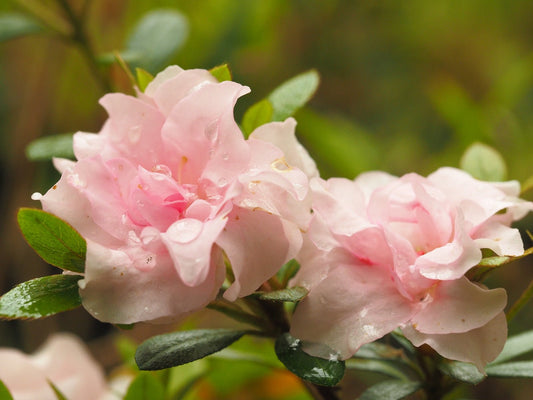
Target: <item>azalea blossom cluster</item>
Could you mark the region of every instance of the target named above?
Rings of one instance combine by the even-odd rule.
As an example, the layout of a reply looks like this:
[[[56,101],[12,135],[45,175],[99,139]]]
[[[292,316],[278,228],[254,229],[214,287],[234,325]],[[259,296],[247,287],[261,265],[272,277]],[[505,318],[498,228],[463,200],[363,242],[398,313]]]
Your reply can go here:
[[[295,120],[263,124],[245,139],[232,114],[236,100],[250,89],[232,81],[219,82],[206,70],[183,70],[175,65],[162,72],[136,97],[115,93],[104,96],[100,101],[110,116],[98,134],[78,132],[74,136],[74,150],[77,162],[56,158],[55,165],[62,174],[60,181],[40,198],[43,208],[68,222],[88,241],[84,277],[78,282],[84,307],[98,320],[123,324],[141,321],[171,321],[204,307],[216,298],[225,281],[227,268],[231,266],[230,283],[223,296],[230,302],[253,293],[288,261],[296,257],[302,267],[290,284],[307,287],[309,294],[297,307],[291,322],[291,334],[303,340],[327,345],[343,359],[351,357],[362,345],[373,341],[398,328],[417,346],[426,343],[446,358],[474,362],[480,370],[500,352],[508,331],[503,311],[507,298],[504,289],[490,289],[470,280],[464,275],[481,261],[483,248],[500,255],[517,256],[524,252],[520,234],[509,225],[526,214],[533,206],[519,199],[517,182],[491,183],[478,181],[464,172],[450,168],[442,168],[426,178],[412,173],[399,178],[380,172],[364,173],[353,181],[338,178],[322,181],[313,160],[295,138]]]

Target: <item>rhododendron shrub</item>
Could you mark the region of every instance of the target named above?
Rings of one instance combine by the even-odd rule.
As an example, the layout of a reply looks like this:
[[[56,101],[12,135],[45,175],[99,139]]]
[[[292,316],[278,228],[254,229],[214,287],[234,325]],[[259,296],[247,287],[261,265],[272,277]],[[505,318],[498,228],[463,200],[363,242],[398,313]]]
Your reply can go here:
[[[117,323],[174,319],[204,307],[215,298],[225,278],[225,257],[232,265],[234,281],[224,295],[231,300],[252,293],[298,252],[302,243],[301,233],[310,218],[309,207],[304,206],[308,188],[308,174],[316,174],[313,162],[294,138],[294,119],[263,125],[246,140],[234,120],[233,109],[238,98],[250,89],[232,81],[218,82],[207,70],[183,70],[178,67],[169,67],[155,78],[137,98],[115,92],[104,96],[100,102],[110,115],[99,134],[79,132],[74,135],[74,151],[77,161],[55,159],[55,165],[62,174],[61,180],[42,196],[36,195],[45,210],[69,222],[88,242],[84,277],[79,283],[83,305],[94,317],[102,321]]]
[[[510,227],[511,222],[521,218],[532,208],[532,204],[518,199],[519,184],[515,182],[492,183],[479,181],[462,171],[451,168],[442,168],[425,178],[413,173],[398,178],[382,172],[364,173],[353,181],[336,177],[326,181],[315,179],[312,183],[313,208],[314,214],[304,247],[298,258],[302,266],[292,284],[308,287],[310,294],[298,305],[293,319],[292,334],[300,339],[326,344],[344,359],[352,357],[363,344],[372,342],[399,327],[405,336],[418,346],[426,343],[446,358],[474,363],[480,371],[501,352],[507,336],[507,324],[503,311],[507,301],[506,291],[502,288],[490,289],[468,279],[465,274],[482,260],[482,250],[487,249],[499,256],[520,256],[525,250],[518,230]]]

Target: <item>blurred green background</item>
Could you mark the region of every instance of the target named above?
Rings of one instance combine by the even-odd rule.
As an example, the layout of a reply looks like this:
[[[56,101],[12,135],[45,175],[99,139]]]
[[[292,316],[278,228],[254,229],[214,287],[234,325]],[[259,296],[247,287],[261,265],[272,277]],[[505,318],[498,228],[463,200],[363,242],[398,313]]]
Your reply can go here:
[[[221,0],[183,1],[70,0],[73,11],[86,13],[86,32],[96,55],[124,49],[139,19],[148,12],[162,8],[179,11],[187,22],[187,37],[166,62],[186,68],[209,68],[228,62],[235,80],[252,88],[252,93],[239,100],[235,115],[239,121],[247,107],[261,99],[282,82],[299,73],[314,68],[321,74],[321,85],[308,107],[297,112],[297,135],[317,161],[323,177],[336,176],[354,177],[365,170],[380,169],[399,175],[413,171],[425,175],[442,165],[458,166],[461,155],[472,142],[481,141],[499,150],[507,161],[509,178],[523,181],[533,174],[531,155],[533,147],[533,2],[526,0],[351,1],[347,0]],[[32,140],[48,135],[83,130],[97,133],[106,117],[97,102],[107,89],[92,73],[78,48],[47,31],[0,42],[0,176],[1,234],[0,290],[1,294],[17,283],[52,272],[25,244],[15,224],[16,209],[22,206],[39,206],[30,200],[31,193],[45,190],[58,178],[49,162],[28,162],[23,152]],[[16,323],[0,321],[0,345],[14,345],[32,351],[51,332],[61,329],[71,330],[102,347],[102,333],[111,330],[89,318],[81,309],[40,321]],[[497,271],[488,283],[508,288],[511,303],[533,277],[531,260]],[[529,399],[525,381],[489,381],[478,386],[469,398],[498,399]],[[36,3],[49,14],[63,16],[57,0],[1,2],[0,12],[24,12],[26,6]],[[100,73],[106,75],[114,90],[129,91],[129,83],[121,68],[102,65]],[[295,384],[285,375],[258,374],[273,387]],[[512,332],[533,327],[526,308],[511,327]],[[233,399],[261,398],[248,383],[248,389],[228,396]],[[532,230],[533,218],[527,218],[520,227]],[[355,378],[354,390],[357,394],[363,386]],[[201,398],[227,398],[207,393]],[[265,398],[278,398],[280,394],[265,394]],[[531,190],[523,196],[533,200]]]

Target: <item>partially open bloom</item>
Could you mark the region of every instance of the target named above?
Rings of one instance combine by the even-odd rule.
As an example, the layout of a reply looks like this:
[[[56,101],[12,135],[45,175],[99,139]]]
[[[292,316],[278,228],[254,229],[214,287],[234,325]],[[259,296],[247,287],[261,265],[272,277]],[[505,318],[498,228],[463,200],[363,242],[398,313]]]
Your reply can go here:
[[[30,356],[18,350],[9,348],[0,348],[0,379],[7,387],[15,400],[55,400],[58,399],[49,383],[53,383],[68,399],[91,400],[118,398],[113,397],[106,384],[103,369],[93,360],[85,346],[77,337],[67,334],[56,334],[47,341],[40,350]]]
[[[245,140],[233,117],[233,108],[238,98],[250,89],[232,81],[218,82],[207,70],[184,70],[174,66],[162,72],[136,97],[115,93],[104,96],[100,101],[110,116],[99,134],[77,133],[74,137],[74,151],[78,162],[54,160],[63,177],[41,199],[43,208],[70,223],[87,241],[87,255],[84,279],[80,280],[80,291],[84,307],[98,320],[116,323],[173,319],[201,308],[214,299],[225,278],[225,256],[231,263],[235,280],[225,295],[230,300],[250,294],[298,252],[301,245],[301,230],[309,222],[309,210],[299,204],[307,197],[308,175],[315,165],[294,139],[294,120],[264,125]],[[282,132],[286,139],[277,140]],[[285,152],[275,145],[276,140]]]
[[[354,181],[336,178],[326,181],[316,180],[312,182],[314,217],[303,249],[299,257],[301,268],[293,283],[306,286],[311,292],[297,307],[293,321],[292,334],[302,339],[326,344],[345,358],[352,356],[361,345],[375,340],[399,327],[415,345],[428,344],[445,357],[475,363],[480,370],[498,355],[506,341],[507,327],[503,311],[507,300],[505,290],[500,288],[490,290],[466,278],[465,273],[480,262],[482,255],[481,249],[489,249],[498,255],[519,256],[524,250],[519,232],[509,226],[511,222],[523,217],[533,205],[518,199],[519,187],[517,182],[491,183],[478,181],[463,171],[443,167],[426,178],[411,173],[400,178],[379,172],[364,173]]]

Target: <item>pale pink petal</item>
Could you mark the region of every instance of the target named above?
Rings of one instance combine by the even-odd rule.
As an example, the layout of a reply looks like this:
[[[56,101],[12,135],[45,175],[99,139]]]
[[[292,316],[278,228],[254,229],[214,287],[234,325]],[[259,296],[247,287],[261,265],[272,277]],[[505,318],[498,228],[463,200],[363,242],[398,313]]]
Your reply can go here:
[[[158,76],[146,87],[145,94],[153,98],[159,109],[167,116],[171,113],[173,108],[192,91],[197,89],[201,85],[207,83],[219,83],[209,71],[200,69],[180,70],[167,70],[163,71],[163,76]],[[173,76],[174,72],[178,72]]]
[[[170,226],[166,232],[161,234],[161,239],[166,246],[180,277],[186,285],[193,287],[202,285],[207,278],[210,272],[211,263],[210,256],[213,245],[226,225],[227,219],[225,216],[203,222],[192,218],[184,218],[177,221]]]
[[[415,266],[422,275],[429,279],[448,280],[452,280],[457,279],[464,275],[468,270],[478,264],[482,257],[480,249],[473,239],[467,234],[470,229],[470,224],[464,220],[461,212],[458,212],[455,219],[455,236],[452,242],[436,248],[421,256],[416,261]]]
[[[90,157],[101,155],[106,151],[109,151],[106,148],[107,140],[102,136],[97,134],[91,133],[82,132],[78,132],[73,135],[73,148],[75,156],[79,160]],[[107,122],[102,130],[106,130],[106,125],[108,126],[110,122]]]
[[[85,277],[79,283],[84,308],[100,321],[121,324],[127,324],[142,321],[162,322],[174,320],[205,306],[215,298],[224,279],[225,270],[220,250],[215,248],[211,249],[211,268],[202,283],[192,288],[182,282],[170,257],[164,253],[157,254],[157,265],[149,271],[143,271],[133,266],[133,262],[125,252],[107,248],[92,242],[88,241]]]
[[[503,348],[507,338],[507,323],[504,312],[500,312],[491,320],[481,327],[462,333],[440,334],[425,334],[420,332],[409,325],[402,328],[404,335],[416,346],[427,344],[443,356],[449,359],[472,363],[475,364],[479,371],[483,373],[486,364],[492,361],[499,355]]]
[[[473,235],[474,240],[477,246],[490,249],[500,256],[518,256],[523,254],[524,248],[519,229],[511,228],[506,224],[500,223],[500,215],[496,215],[478,228]]]
[[[62,158],[58,158],[54,157],[52,160],[54,166],[61,174],[68,170],[68,169],[73,167],[75,164],[75,162],[71,160]]]
[[[167,67],[162,71],[157,74],[154,78],[146,87],[144,91],[144,94],[150,97],[154,97],[155,92],[167,81],[175,77],[184,71],[182,68],[176,65],[172,65]]]
[[[367,265],[353,265],[342,265],[329,271],[327,278],[313,288],[306,298],[299,303],[293,316],[291,334],[299,339],[324,344],[337,351],[342,359],[350,358],[363,344],[371,342],[385,335],[407,321],[411,317],[412,311],[409,302],[399,294],[389,276]]]
[[[279,217],[260,210],[252,210],[236,207],[230,215],[226,228],[217,240],[217,244],[223,249],[231,263],[235,281],[225,293],[224,297],[232,302],[237,298],[251,294],[263,283],[270,278],[288,261],[296,256],[302,242],[301,233],[296,225],[285,221]]]
[[[422,333],[433,334],[462,333],[481,327],[487,323],[503,310],[507,302],[507,296],[505,290],[501,288],[487,290],[469,281],[466,277],[452,281],[443,281],[437,284],[427,293],[427,297],[423,299],[420,305],[420,311],[412,318],[411,322],[416,329]]]
[[[283,122],[274,122],[262,125],[254,130],[250,136],[251,139],[257,139],[272,143],[282,151],[289,165],[296,167],[303,171],[309,178],[319,176],[315,161],[309,155],[307,151],[296,139],[295,132],[296,121],[292,118],[289,118]]]
[[[363,194],[365,201],[367,205],[374,191],[395,181],[399,179],[398,177],[392,175],[385,172],[379,171],[370,171],[358,175],[354,182],[357,187]]]
[[[233,82],[226,81],[218,84],[208,83],[202,86],[179,102],[168,117],[162,129],[163,141],[177,162],[176,167],[171,168],[174,176],[179,183],[196,183],[201,179],[209,179],[214,183],[223,186],[245,169],[249,158],[249,149],[233,117],[233,107],[238,98],[249,91],[248,88]]]

